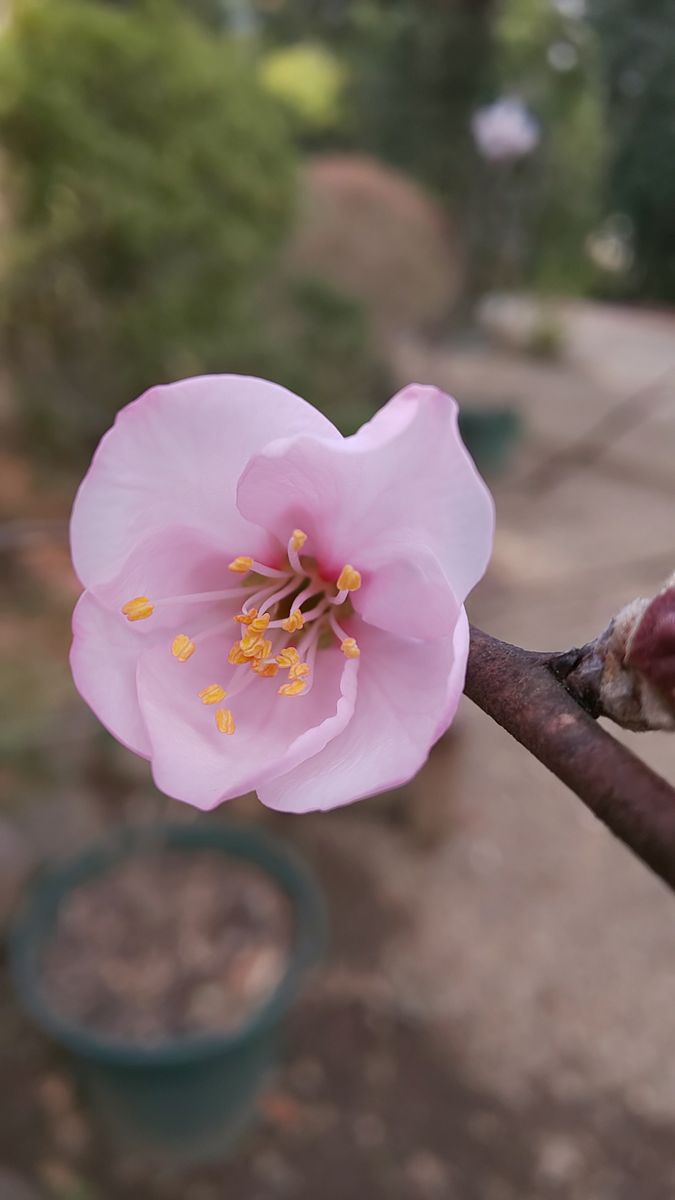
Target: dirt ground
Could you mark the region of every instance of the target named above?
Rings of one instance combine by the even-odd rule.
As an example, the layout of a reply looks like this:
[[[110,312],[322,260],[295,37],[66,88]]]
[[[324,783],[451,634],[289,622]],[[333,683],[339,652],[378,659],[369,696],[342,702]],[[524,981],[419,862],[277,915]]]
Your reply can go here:
[[[8,1103],[0,1123],[0,1200],[137,1200],[256,1200],[361,1197],[371,1200],[664,1200],[675,1195],[675,909],[673,899],[557,782],[466,701],[453,733],[406,792],[323,817],[289,818],[238,802],[216,819],[259,819],[300,846],[323,881],[331,913],[332,952],[293,1015],[284,1061],[261,1102],[258,1123],[225,1165],[182,1171],[163,1163],[153,1166],[113,1149],[72,1083],[67,1063],[34,1032],[3,988],[0,1004],[0,1054]],[[506,475],[495,482],[499,535],[490,574],[471,601],[471,619],[497,635],[543,649],[586,641],[627,599],[652,592],[674,566],[675,318],[574,304],[559,314],[566,344],[561,362],[537,362],[509,348],[399,346],[396,367],[401,378],[437,382],[474,407],[512,403],[523,415],[526,434]],[[7,660],[2,693],[7,741],[4,818],[31,858],[71,852],[121,820],[199,819],[152,796],[142,767],[101,739],[71,689],[62,664],[72,586],[55,531],[37,535],[13,559],[12,600],[0,622],[0,636]],[[622,735],[657,768],[675,778],[675,738]],[[497,316],[508,333],[522,314],[505,301]],[[46,588],[54,599],[47,621],[40,598]]]

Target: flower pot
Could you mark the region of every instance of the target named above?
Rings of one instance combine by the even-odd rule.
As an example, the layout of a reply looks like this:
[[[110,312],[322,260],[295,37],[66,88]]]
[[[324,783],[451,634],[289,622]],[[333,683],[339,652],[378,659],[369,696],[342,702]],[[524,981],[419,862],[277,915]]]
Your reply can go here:
[[[198,825],[166,828],[151,834],[128,833],[57,868],[46,870],[38,877],[14,923],[10,943],[11,970],[20,1001],[45,1032],[71,1053],[91,1102],[118,1136],[180,1159],[206,1159],[220,1156],[252,1116],[258,1092],[276,1056],[280,1026],[307,969],[319,956],[324,940],[324,912],[318,889],[305,867],[285,845],[257,831],[240,828]],[[103,1035],[61,1014],[52,1003],[43,983],[42,966],[45,950],[54,933],[59,907],[72,890],[132,856],[147,853],[149,846],[191,853],[206,849],[249,863],[266,873],[290,901],[293,933],[285,972],[277,986],[241,1026],[227,1032],[191,1034],[145,1045]]]
[[[460,429],[467,447],[480,469],[491,475],[499,474],[505,467],[522,434],[522,423],[517,411],[507,406],[485,409],[463,409],[459,418]]]

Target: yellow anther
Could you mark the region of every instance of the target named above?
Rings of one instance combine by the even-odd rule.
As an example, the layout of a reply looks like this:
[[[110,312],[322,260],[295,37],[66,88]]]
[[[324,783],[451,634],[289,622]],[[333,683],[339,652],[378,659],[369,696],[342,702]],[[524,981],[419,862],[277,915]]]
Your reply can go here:
[[[234,734],[235,730],[235,724],[232,712],[227,709],[217,709],[215,713],[215,719],[218,730],[222,733],[230,735]]]
[[[303,629],[305,623],[303,614],[298,608],[282,622],[282,629],[287,632],[292,633]]]
[[[343,654],[348,658],[356,658],[360,656],[360,650],[355,639],[351,637],[348,637],[341,642],[340,648]]]
[[[337,586],[340,591],[346,590],[351,592],[359,589],[362,581],[360,573],[351,565],[347,564],[343,568],[337,581]]]
[[[290,667],[288,679],[293,680],[305,678],[310,672],[310,667],[308,663],[304,662],[299,662]]]
[[[249,572],[253,565],[253,559],[248,556],[239,556],[229,563],[228,568],[231,572],[245,574]]]
[[[248,632],[243,636],[239,643],[239,647],[242,653],[247,657],[254,656],[263,639],[259,633],[252,633]]]
[[[220,684],[212,684],[197,693],[204,705],[210,705],[221,702],[227,694]]]
[[[249,628],[251,633],[264,633],[268,626],[270,621],[270,616],[268,612],[260,616],[256,616],[250,623]]]
[[[291,546],[293,550],[298,551],[303,547],[307,540],[307,534],[299,529],[295,529],[292,534],[290,541]]]
[[[256,644],[243,652],[246,661],[255,660],[264,660],[271,654],[272,646],[271,640],[259,638]]]
[[[233,665],[240,665],[249,661],[246,655],[243,654],[240,647],[240,643],[235,643],[231,648],[228,655],[228,662]]]
[[[173,656],[180,662],[186,662],[194,654],[196,647],[194,641],[185,634],[180,634],[174,640],[171,648]]]
[[[306,684],[304,680],[299,680],[282,685],[278,690],[278,694],[284,696],[293,696],[301,694],[304,691]]]
[[[270,662],[266,663],[260,660],[254,660],[250,662],[252,670],[261,677],[275,677],[279,670],[279,665],[275,662]]]
[[[154,606],[147,596],[138,596],[125,603],[121,610],[130,622],[146,619],[152,615],[154,611]]]
[[[247,613],[241,613],[234,616],[235,621],[247,626],[250,626],[253,621],[257,616],[257,609],[252,609]]]
[[[282,668],[288,668],[299,662],[299,652],[293,647],[285,647],[280,653],[276,655],[276,661]]]

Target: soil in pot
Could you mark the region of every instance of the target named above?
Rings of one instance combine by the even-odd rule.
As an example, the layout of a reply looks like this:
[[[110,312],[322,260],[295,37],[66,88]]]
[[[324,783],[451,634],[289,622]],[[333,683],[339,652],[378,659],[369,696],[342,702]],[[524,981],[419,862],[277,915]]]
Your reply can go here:
[[[217,851],[160,849],[132,856],[78,886],[64,898],[43,961],[43,984],[53,1008],[66,1018],[108,1037],[146,1046],[183,1036],[228,1033],[243,1025],[275,989],[288,967],[292,935],[292,904],[276,884],[259,868]]]

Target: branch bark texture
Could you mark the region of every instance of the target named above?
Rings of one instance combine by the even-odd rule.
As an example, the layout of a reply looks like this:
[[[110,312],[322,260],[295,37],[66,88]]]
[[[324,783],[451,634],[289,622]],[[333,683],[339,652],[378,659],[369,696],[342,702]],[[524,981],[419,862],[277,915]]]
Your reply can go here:
[[[559,778],[584,802],[599,820],[675,891],[675,789],[601,727],[584,705],[568,689],[564,681],[582,652],[560,655],[532,652],[500,641],[473,627],[465,694]]]

